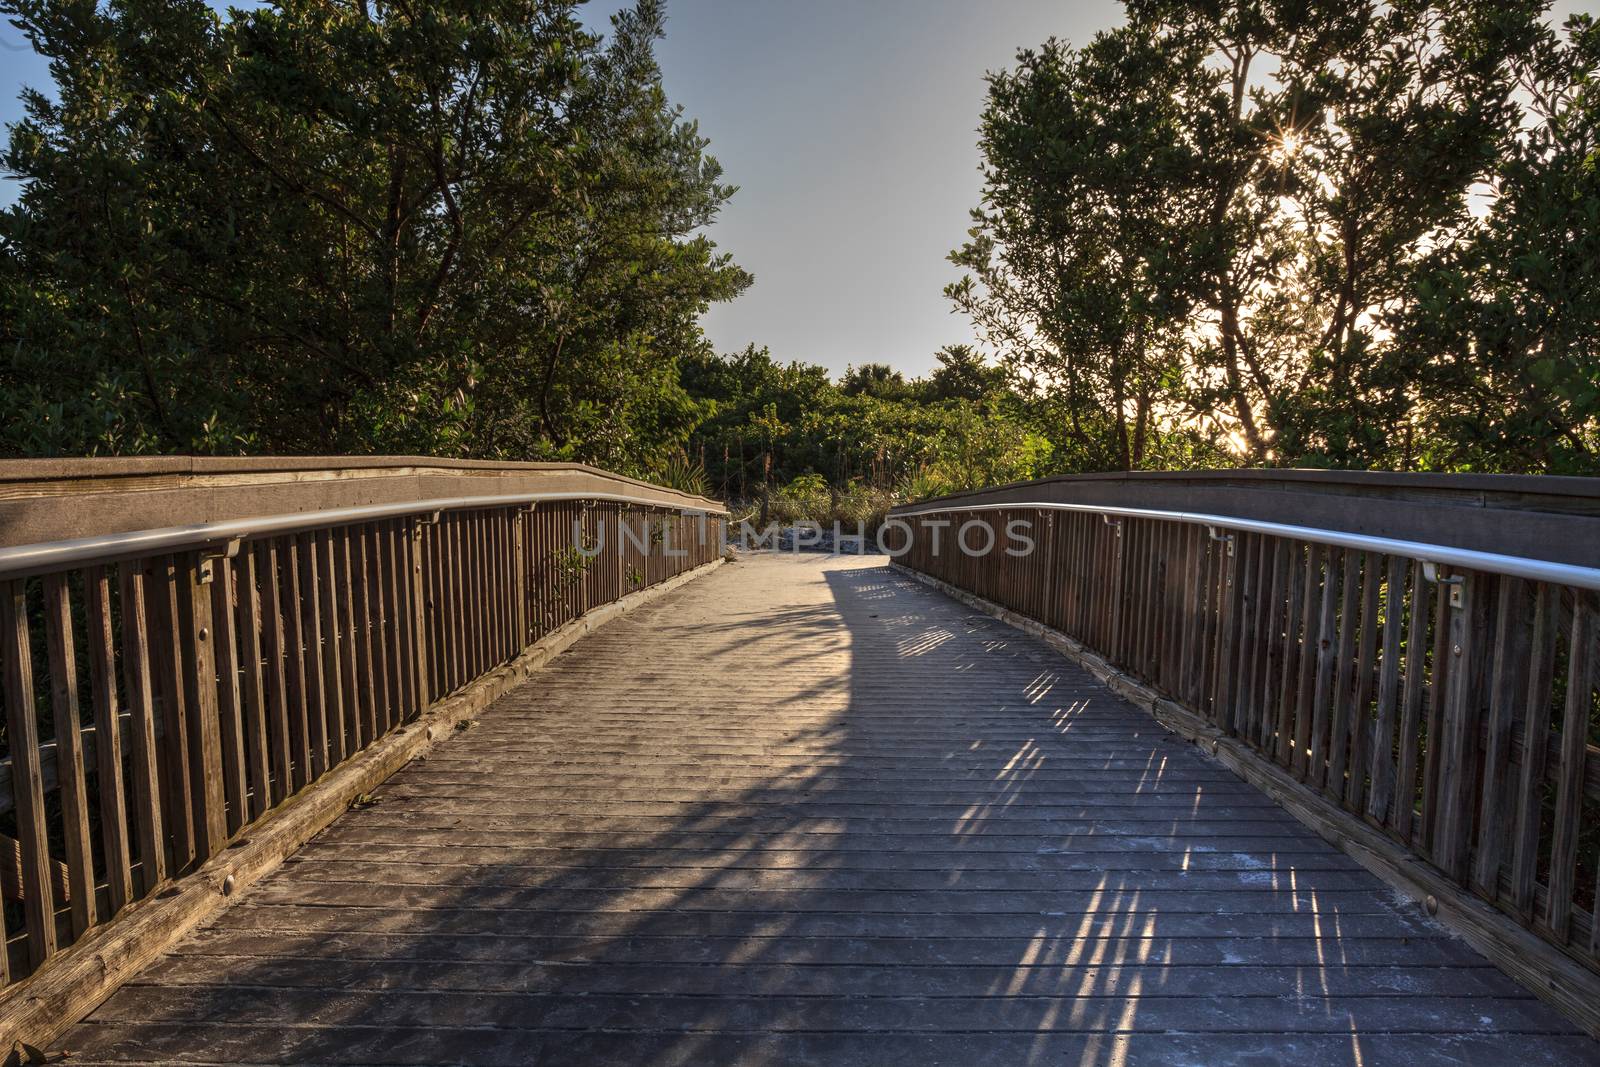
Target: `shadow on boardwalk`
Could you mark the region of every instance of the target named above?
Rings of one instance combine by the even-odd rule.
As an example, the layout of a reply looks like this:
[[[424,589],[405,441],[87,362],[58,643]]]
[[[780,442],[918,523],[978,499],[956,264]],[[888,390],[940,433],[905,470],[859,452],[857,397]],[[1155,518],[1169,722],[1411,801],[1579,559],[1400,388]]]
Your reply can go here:
[[[719,572],[592,636],[466,731],[387,783],[376,806],[348,814],[220,920],[159,962],[66,1038],[77,1062],[709,1064],[1395,1064],[1600,1063],[1597,1046],[1252,790],[1038,645],[868,561],[758,557]]]

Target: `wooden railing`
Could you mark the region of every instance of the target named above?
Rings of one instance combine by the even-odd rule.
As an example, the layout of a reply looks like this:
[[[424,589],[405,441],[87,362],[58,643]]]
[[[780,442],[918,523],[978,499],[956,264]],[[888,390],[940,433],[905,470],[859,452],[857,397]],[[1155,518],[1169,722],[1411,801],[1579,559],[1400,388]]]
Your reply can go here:
[[[0,548],[0,650],[5,726],[0,767],[0,881],[5,937],[0,980],[22,979],[89,932],[216,855],[344,761],[589,611],[716,559],[725,517],[720,504],[570,466],[454,464],[397,460],[329,467],[308,461],[150,471],[150,462],[14,465],[0,475],[10,527],[92,535]],[[207,524],[140,530],[141,516],[179,516],[190,496]],[[250,517],[251,498],[298,504],[305,510]],[[74,526],[73,510],[96,518],[99,529]],[[443,485],[455,493],[406,500]],[[106,495],[125,497],[124,509],[106,508]]]
[[[886,534],[905,566],[1043,624],[1245,746],[1349,816],[1362,821],[1458,886],[1591,970],[1600,969],[1600,704],[1595,587],[1600,586],[1600,484],[1575,480],[1218,474],[1168,478],[1064,479],[933,501],[893,512],[906,528]],[[1007,526],[1021,522],[1034,550],[1008,555]]]

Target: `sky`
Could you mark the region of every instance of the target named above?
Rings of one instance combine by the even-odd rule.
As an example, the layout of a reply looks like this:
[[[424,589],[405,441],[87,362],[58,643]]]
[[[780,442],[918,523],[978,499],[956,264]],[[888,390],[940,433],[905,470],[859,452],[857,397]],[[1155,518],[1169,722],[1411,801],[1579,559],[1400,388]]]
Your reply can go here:
[[[745,295],[710,310],[704,326],[719,352],[733,352],[751,342],[769,347],[776,360],[819,363],[838,373],[854,363],[885,362],[913,376],[932,369],[940,346],[973,340],[970,324],[943,298],[943,286],[960,275],[945,257],[963,241],[981,190],[976,130],[984,99],[984,73],[1010,66],[1017,48],[1036,45],[1053,35],[1078,44],[1123,20],[1121,2],[1105,0],[668,0],[668,34],[657,48],[667,92],[699,125],[737,192],[710,236],[756,279]],[[8,24],[0,27],[0,123],[18,117],[17,89],[48,84],[48,71]],[[622,0],[590,0],[584,17],[601,29]],[[1596,0],[1557,0],[1552,17],[1592,8]],[[13,199],[13,189],[0,189],[0,203]]]
[[[1018,47],[1037,45],[1053,34],[1078,43],[1121,21],[1122,4],[1108,0],[1077,3],[1060,0],[668,0],[668,33],[658,50],[668,94],[698,120],[730,182],[741,187],[710,235],[757,279],[743,297],[712,309],[704,325],[720,352],[755,343],[768,346],[776,359],[818,363],[840,372],[848,365],[883,361],[910,374],[926,373],[942,345],[972,340],[971,326],[943,296],[943,286],[960,275],[945,257],[964,240],[981,188],[976,130],[984,99],[984,73],[1010,65]]]

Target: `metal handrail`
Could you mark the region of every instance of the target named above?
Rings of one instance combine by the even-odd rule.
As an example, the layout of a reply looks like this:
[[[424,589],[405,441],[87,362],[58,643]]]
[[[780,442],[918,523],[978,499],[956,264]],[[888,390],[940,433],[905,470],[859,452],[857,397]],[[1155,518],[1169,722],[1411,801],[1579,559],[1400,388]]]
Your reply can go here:
[[[1600,591],[1600,569],[1455,547],[1214,514],[1115,506],[1036,501],[1021,501],[1004,503],[931,506],[889,513],[889,520],[910,518],[925,514],[1029,508],[1092,513],[1104,516],[1132,517],[1207,526],[1211,528],[1263,534],[1334,546],[1412,558],[1425,563],[1498,574]]]
[[[565,492],[456,497],[290,513],[153,529],[0,548],[0,578],[66,569],[78,565],[225,545],[244,537],[345,525],[416,514],[548,502],[588,501],[630,504],[671,509],[692,515],[728,515],[727,510],[693,507],[637,495],[599,492]]]

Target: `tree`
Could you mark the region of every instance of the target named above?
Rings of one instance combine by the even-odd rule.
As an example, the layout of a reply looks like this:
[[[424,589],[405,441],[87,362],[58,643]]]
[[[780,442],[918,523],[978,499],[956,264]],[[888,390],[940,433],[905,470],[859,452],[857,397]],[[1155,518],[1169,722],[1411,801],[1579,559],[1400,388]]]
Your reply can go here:
[[[677,385],[675,358],[703,345],[696,318],[709,302],[732,297],[750,281],[701,232],[731,193],[694,126],[666,101],[650,49],[664,18],[656,0],[619,14],[606,42],[582,29],[569,2],[435,0],[427,4],[296,0],[220,17],[198,0],[124,0],[99,8],[65,0],[3,0],[4,9],[51,64],[58,99],[30,92],[4,161],[23,182],[21,199],[0,218],[0,289],[10,363],[0,370],[0,400],[43,421],[45,432],[9,429],[2,447],[11,452],[170,451],[407,451],[494,456],[572,456],[634,469],[686,437],[694,409]]]
[[[1090,467],[1131,469],[1144,465],[1152,438],[1163,431],[1162,416],[1173,404],[1179,372],[1170,342],[1183,328],[1194,287],[1184,250],[1194,244],[1202,210],[1202,156],[1184,121],[1185,79],[1197,76],[1194,47],[1176,36],[1154,36],[1129,28],[1100,34],[1081,51],[1052,39],[1040,49],[1020,52],[1016,70],[991,75],[979,142],[984,156],[984,204],[974,213],[970,240],[950,258],[969,273],[946,292],[1013,367],[1062,399],[1065,435]]]
[[[1071,466],[1128,467],[1213,457],[1224,440],[1247,462],[1350,467],[1496,463],[1586,464],[1594,434],[1591,204],[1593,51],[1579,18],[1564,49],[1542,23],[1543,1],[1402,0],[1386,4],[1293,0],[1129,0],[1129,23],[1075,50],[1056,41],[1018,55],[1016,69],[991,76],[981,135],[986,190],[968,242],[952,257],[971,273],[948,292],[1009,364],[1032,378],[1044,407],[1066,426],[1059,461]],[[1540,250],[1552,235],[1566,236],[1557,253]],[[1491,204],[1486,218],[1471,209],[1475,195]]]
[[[870,363],[848,367],[839,384],[840,391],[849,396],[870,396],[888,400],[900,400],[908,398],[912,393],[911,388],[901,373],[882,363]]]
[[[1600,90],[1600,29],[1590,16],[1571,19],[1562,35],[1545,28],[1514,70],[1530,114],[1497,161],[1489,185],[1493,198],[1487,214],[1464,225],[1456,239],[1434,247],[1417,273],[1415,297],[1388,319],[1401,372],[1416,378],[1418,402],[1433,432],[1419,446],[1418,463],[1431,467],[1583,474],[1600,473]]]
[[[1209,218],[1194,247],[1203,285],[1196,295],[1206,328],[1192,333],[1192,406],[1201,413],[1227,412],[1247,456],[1256,461],[1356,467],[1410,465],[1408,413],[1419,401],[1412,365],[1394,348],[1387,321],[1412,298],[1432,248],[1456,239],[1469,222],[1468,193],[1488,175],[1520,116],[1511,95],[1513,66],[1532,41],[1542,4],[1415,0],[1390,4],[1239,2],[1223,4],[1132,0],[1131,23],[1144,35],[1188,41],[1201,49],[1202,66],[1181,84],[1208,165]]]

